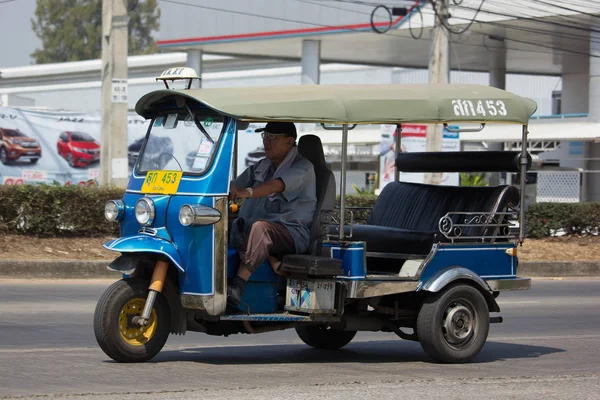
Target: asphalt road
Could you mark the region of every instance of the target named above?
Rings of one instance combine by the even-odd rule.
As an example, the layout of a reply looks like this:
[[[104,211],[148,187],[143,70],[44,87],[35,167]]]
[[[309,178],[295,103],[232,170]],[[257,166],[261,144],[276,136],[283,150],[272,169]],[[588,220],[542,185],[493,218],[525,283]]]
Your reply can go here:
[[[600,279],[534,280],[532,291],[505,293],[499,299],[505,323],[492,325],[487,344],[473,363],[462,365],[443,365],[432,363],[417,343],[402,341],[392,334],[376,333],[360,333],[350,345],[340,351],[318,351],[303,345],[292,330],[258,335],[235,335],[229,338],[213,337],[193,332],[180,336],[171,336],[162,352],[153,361],[143,364],[119,364],[109,360],[98,347],[93,336],[92,320],[95,303],[110,281],[0,281],[0,398],[51,398],[136,399],[145,398],[168,399],[220,399],[234,396],[236,400],[299,397],[303,399],[426,398],[462,399],[467,398],[505,399],[509,398],[530,399],[600,399]]]

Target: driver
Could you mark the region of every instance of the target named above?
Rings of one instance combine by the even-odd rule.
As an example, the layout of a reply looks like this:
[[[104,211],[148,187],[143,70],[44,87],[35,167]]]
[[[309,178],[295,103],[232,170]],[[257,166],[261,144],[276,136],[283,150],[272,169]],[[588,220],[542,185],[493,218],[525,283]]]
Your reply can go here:
[[[238,250],[240,265],[236,276],[228,283],[228,305],[239,306],[245,286],[250,276],[267,258],[277,273],[282,256],[293,253],[305,253],[308,249],[310,237],[310,228],[316,208],[316,180],[313,164],[299,153],[296,144],[297,132],[294,124],[286,122],[270,122],[265,127],[255,130],[262,133],[266,157],[247,169],[230,184],[229,199],[241,198],[245,200],[238,219],[234,221],[232,228],[231,242]]]

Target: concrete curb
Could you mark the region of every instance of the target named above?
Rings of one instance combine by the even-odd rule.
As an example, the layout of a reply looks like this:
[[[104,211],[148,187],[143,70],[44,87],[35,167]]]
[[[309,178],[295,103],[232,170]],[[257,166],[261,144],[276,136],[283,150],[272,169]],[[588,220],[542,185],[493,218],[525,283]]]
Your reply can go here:
[[[558,261],[556,262],[519,262],[518,273],[520,276],[529,277],[600,277],[600,262],[596,261]]]
[[[113,271],[109,271],[106,267],[110,264],[111,260],[89,261],[81,261],[59,260],[53,261],[35,260],[31,261],[21,260],[0,260],[0,278],[17,278],[21,279],[34,278],[63,279],[84,279],[107,278],[119,278],[119,273]]]
[[[94,279],[117,278],[121,275],[116,272],[110,271],[106,268],[111,260],[87,261],[52,261],[0,260],[0,278],[24,279],[31,278],[64,279]],[[600,277],[600,261],[586,261],[576,262],[563,261],[559,262],[519,262],[518,275],[524,277]]]

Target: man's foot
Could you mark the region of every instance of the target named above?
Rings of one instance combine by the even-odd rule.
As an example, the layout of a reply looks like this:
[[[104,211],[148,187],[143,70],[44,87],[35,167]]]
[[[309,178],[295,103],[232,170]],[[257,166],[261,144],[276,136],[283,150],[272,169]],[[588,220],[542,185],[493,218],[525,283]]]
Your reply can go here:
[[[234,307],[238,307],[240,305],[243,293],[244,288],[246,284],[246,281],[236,275],[231,281],[228,285],[227,292],[227,304]]]

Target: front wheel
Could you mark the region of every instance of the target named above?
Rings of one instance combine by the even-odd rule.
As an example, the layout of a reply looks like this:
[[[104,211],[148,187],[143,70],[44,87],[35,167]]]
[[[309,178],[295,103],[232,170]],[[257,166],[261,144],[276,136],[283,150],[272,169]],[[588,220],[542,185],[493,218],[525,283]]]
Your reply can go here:
[[[118,281],[109,287],[103,294],[97,304],[94,317],[94,331],[97,342],[106,355],[119,362],[143,362],[152,358],[160,352],[167,340],[170,330],[170,311],[167,302],[162,293],[158,293],[147,325],[142,328],[132,323],[133,318],[142,314],[148,293],[148,281],[133,278]]]
[[[461,363],[468,362],[476,356],[484,346],[489,330],[489,310],[484,297],[476,288],[466,285],[456,285],[439,293],[433,294],[425,300],[417,317],[417,334],[422,347],[428,355],[436,361],[448,363]]]
[[[338,331],[330,329],[325,326],[319,326],[310,325],[306,326],[302,326],[296,327],[296,331],[301,340],[306,344],[317,349],[328,349],[333,350],[342,348],[349,343],[353,339],[357,332],[355,331]]]

